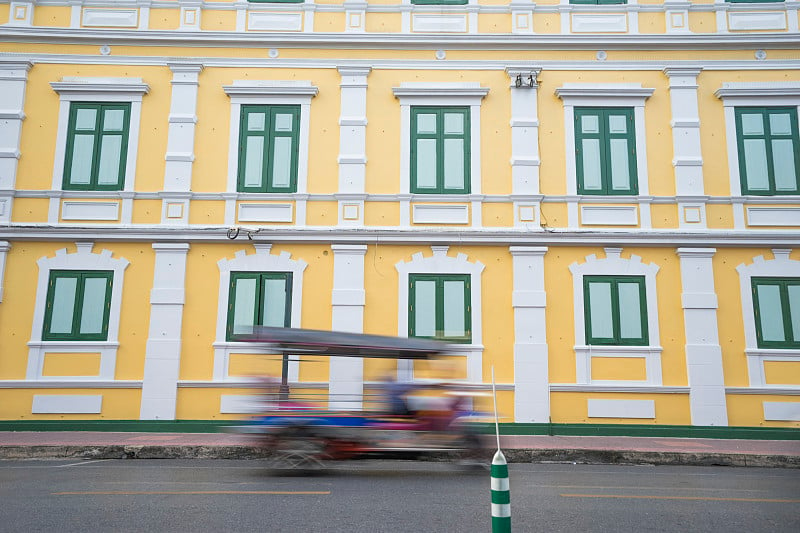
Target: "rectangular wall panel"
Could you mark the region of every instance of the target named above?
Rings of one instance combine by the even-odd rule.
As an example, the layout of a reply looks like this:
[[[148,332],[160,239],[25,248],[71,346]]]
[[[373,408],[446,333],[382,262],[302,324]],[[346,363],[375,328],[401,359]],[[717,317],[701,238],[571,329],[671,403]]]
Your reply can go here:
[[[97,414],[101,413],[102,401],[102,395],[34,395],[32,406],[32,414]]]
[[[655,418],[655,402],[652,400],[617,400],[595,399],[588,399],[588,416],[591,418],[630,418],[651,419]]]

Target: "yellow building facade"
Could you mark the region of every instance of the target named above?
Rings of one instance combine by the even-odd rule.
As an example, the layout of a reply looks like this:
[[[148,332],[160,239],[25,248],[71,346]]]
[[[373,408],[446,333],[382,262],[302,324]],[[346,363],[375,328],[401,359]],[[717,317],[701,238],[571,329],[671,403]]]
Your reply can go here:
[[[239,335],[254,324],[444,339],[456,345],[450,365],[461,380],[489,391],[494,368],[501,420],[534,432],[539,425],[646,428],[797,428],[800,424],[800,73],[799,2],[648,1],[604,2],[465,0],[300,1],[0,0],[0,421],[223,421],[241,417],[253,374],[280,371],[280,361],[259,356]],[[287,374],[294,390],[357,396],[391,370],[408,379],[429,379],[436,369],[375,361],[292,359]]]

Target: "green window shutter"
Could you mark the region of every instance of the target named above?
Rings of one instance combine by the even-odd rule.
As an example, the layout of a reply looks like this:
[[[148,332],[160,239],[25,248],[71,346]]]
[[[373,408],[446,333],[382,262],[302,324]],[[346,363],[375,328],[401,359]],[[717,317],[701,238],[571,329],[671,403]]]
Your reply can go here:
[[[800,144],[798,130],[797,109],[792,107],[735,107],[735,117],[741,186],[743,194],[760,195],[800,194]]]
[[[42,339],[76,341],[107,340],[107,336],[113,280],[113,271],[51,271],[48,286]]]
[[[608,195],[634,195],[638,193],[637,178],[634,112],[633,108],[575,108],[575,136],[576,170],[578,181],[578,193],[583,194]]]
[[[800,348],[800,278],[753,278],[751,282],[756,326],[757,344],[759,348],[773,348],[796,349]]]
[[[584,298],[585,336],[587,345],[647,345],[649,341],[646,304],[645,278],[640,276],[585,276],[583,280]]]
[[[470,192],[470,111],[468,107],[430,107],[416,106],[411,108],[411,193],[435,193],[466,194]]]
[[[298,165],[300,117],[300,106],[286,106],[242,105],[241,109],[240,128],[240,146],[238,180],[238,192],[266,192],[287,193],[296,192]]]
[[[130,103],[71,103],[67,131],[67,140],[63,186],[64,190],[123,190],[129,137],[130,117]]]
[[[291,323],[291,296],[292,273],[288,272],[231,272],[230,281],[226,335],[227,341],[233,341],[251,332],[253,326],[289,327]]]
[[[471,342],[471,296],[469,275],[444,275],[410,274],[409,279],[409,336],[445,340],[450,342],[465,343]]]

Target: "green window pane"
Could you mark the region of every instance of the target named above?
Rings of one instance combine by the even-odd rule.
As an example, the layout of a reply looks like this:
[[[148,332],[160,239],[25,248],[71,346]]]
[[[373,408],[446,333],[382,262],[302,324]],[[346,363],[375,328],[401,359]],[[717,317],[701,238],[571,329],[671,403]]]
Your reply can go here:
[[[464,115],[460,113],[444,113],[444,134],[457,134],[459,135],[464,133]]]
[[[591,338],[613,338],[612,305],[611,284],[607,282],[590,282],[589,287],[590,317],[591,333]]]
[[[262,298],[263,314],[262,326],[283,327],[286,325],[286,307],[287,301],[286,280],[282,278],[280,279],[273,279],[267,278],[263,280],[263,294]]]
[[[244,187],[260,187],[262,184],[263,160],[264,154],[264,138],[254,136],[246,138],[245,160],[244,183]]]
[[[795,165],[795,152],[793,143],[791,139],[774,139],[772,142],[772,149],[773,165],[775,180],[775,187],[777,191],[793,191],[797,190],[797,175]]]
[[[52,291],[52,308],[50,318],[49,333],[54,334],[71,334],[73,325],[76,295],[78,279],[75,277],[56,277]]]
[[[747,181],[747,187],[752,190],[756,190],[769,191],[769,182],[767,164],[766,144],[764,139],[744,139],[743,144],[744,147],[745,169]]]
[[[764,135],[764,126],[763,119],[761,114],[748,114],[743,113],[741,116],[742,130],[742,134],[747,135]]]
[[[599,115],[583,115],[580,122],[581,124],[581,132],[585,134],[590,133],[599,133]]]
[[[643,336],[641,316],[640,285],[637,283],[630,283],[620,282],[618,286],[620,321],[620,337],[623,339],[639,339]]]
[[[272,159],[272,186],[278,188],[288,188],[291,183],[291,168],[292,146],[292,139],[289,137],[277,137],[274,139]]]
[[[757,294],[759,314],[759,324],[763,341],[776,341],[781,342],[785,340],[780,293],[780,287],[777,285],[769,285],[763,284],[757,286]]]
[[[293,128],[293,114],[279,113],[275,115],[275,131],[280,132],[291,132]]]
[[[418,188],[436,188],[436,170],[437,166],[436,139],[417,139],[416,166],[416,184]]]
[[[581,145],[582,149],[583,181],[583,188],[587,190],[602,190],[601,166],[600,139],[583,139]]]
[[[97,110],[90,108],[80,108],[76,110],[75,130],[94,130],[97,122]]]
[[[126,112],[122,109],[109,109],[104,112],[103,129],[105,131],[110,131],[119,132],[123,131],[125,123],[124,118]]]
[[[608,119],[609,123],[609,132],[613,134],[623,134],[627,133],[627,117],[624,115],[609,115]]]
[[[117,184],[119,180],[120,161],[122,150],[122,135],[106,135],[102,137],[101,143],[100,160],[98,174],[98,184]]]
[[[89,184],[91,180],[91,172],[94,148],[94,135],[74,135],[72,157],[70,172],[70,183],[75,184]]]
[[[414,335],[421,337],[436,337],[436,282],[432,280],[418,280],[413,284],[414,296],[414,307],[413,311],[414,323]]]
[[[793,342],[800,342],[800,284],[788,285],[787,292],[789,306],[790,322],[792,330]]]
[[[104,277],[103,278],[93,277],[87,277],[84,281],[84,290],[82,307],[81,312],[81,319],[79,332],[82,334],[97,334],[102,333],[105,313],[106,292],[108,280]]]
[[[464,139],[444,139],[444,185],[446,189],[460,189],[464,188]]]
[[[252,332],[252,327],[255,323],[256,309],[255,309],[257,290],[257,279],[253,278],[240,278],[235,281],[234,298],[233,326],[232,330],[234,334],[246,334]]]
[[[443,286],[444,308],[444,337],[462,337],[466,335],[465,326],[465,282],[461,280],[445,280]]]
[[[610,139],[611,173],[612,190],[617,191],[630,189],[630,177],[628,153],[628,143],[627,139]],[[609,117],[612,118],[625,118],[623,117]]]
[[[787,113],[771,113],[769,116],[770,130],[772,135],[791,135],[791,116]]]
[[[263,132],[265,129],[266,113],[261,113],[251,112],[247,114],[247,130],[250,131]]]
[[[437,115],[433,114],[416,114],[417,126],[417,134],[435,134],[437,130],[436,129],[436,119]]]

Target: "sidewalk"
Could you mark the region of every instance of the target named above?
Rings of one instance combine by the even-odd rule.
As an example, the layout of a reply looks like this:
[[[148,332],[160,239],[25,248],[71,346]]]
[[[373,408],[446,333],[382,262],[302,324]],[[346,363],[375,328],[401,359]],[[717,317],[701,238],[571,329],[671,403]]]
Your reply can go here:
[[[605,464],[716,465],[800,468],[800,441],[634,437],[557,436],[501,436],[501,446],[509,462],[567,462]],[[264,457],[263,453],[249,436],[222,433],[149,433],[99,432],[0,432],[0,459],[65,458],[105,459],[114,458],[216,458],[239,459]],[[487,437],[487,446],[494,446],[494,439]]]

